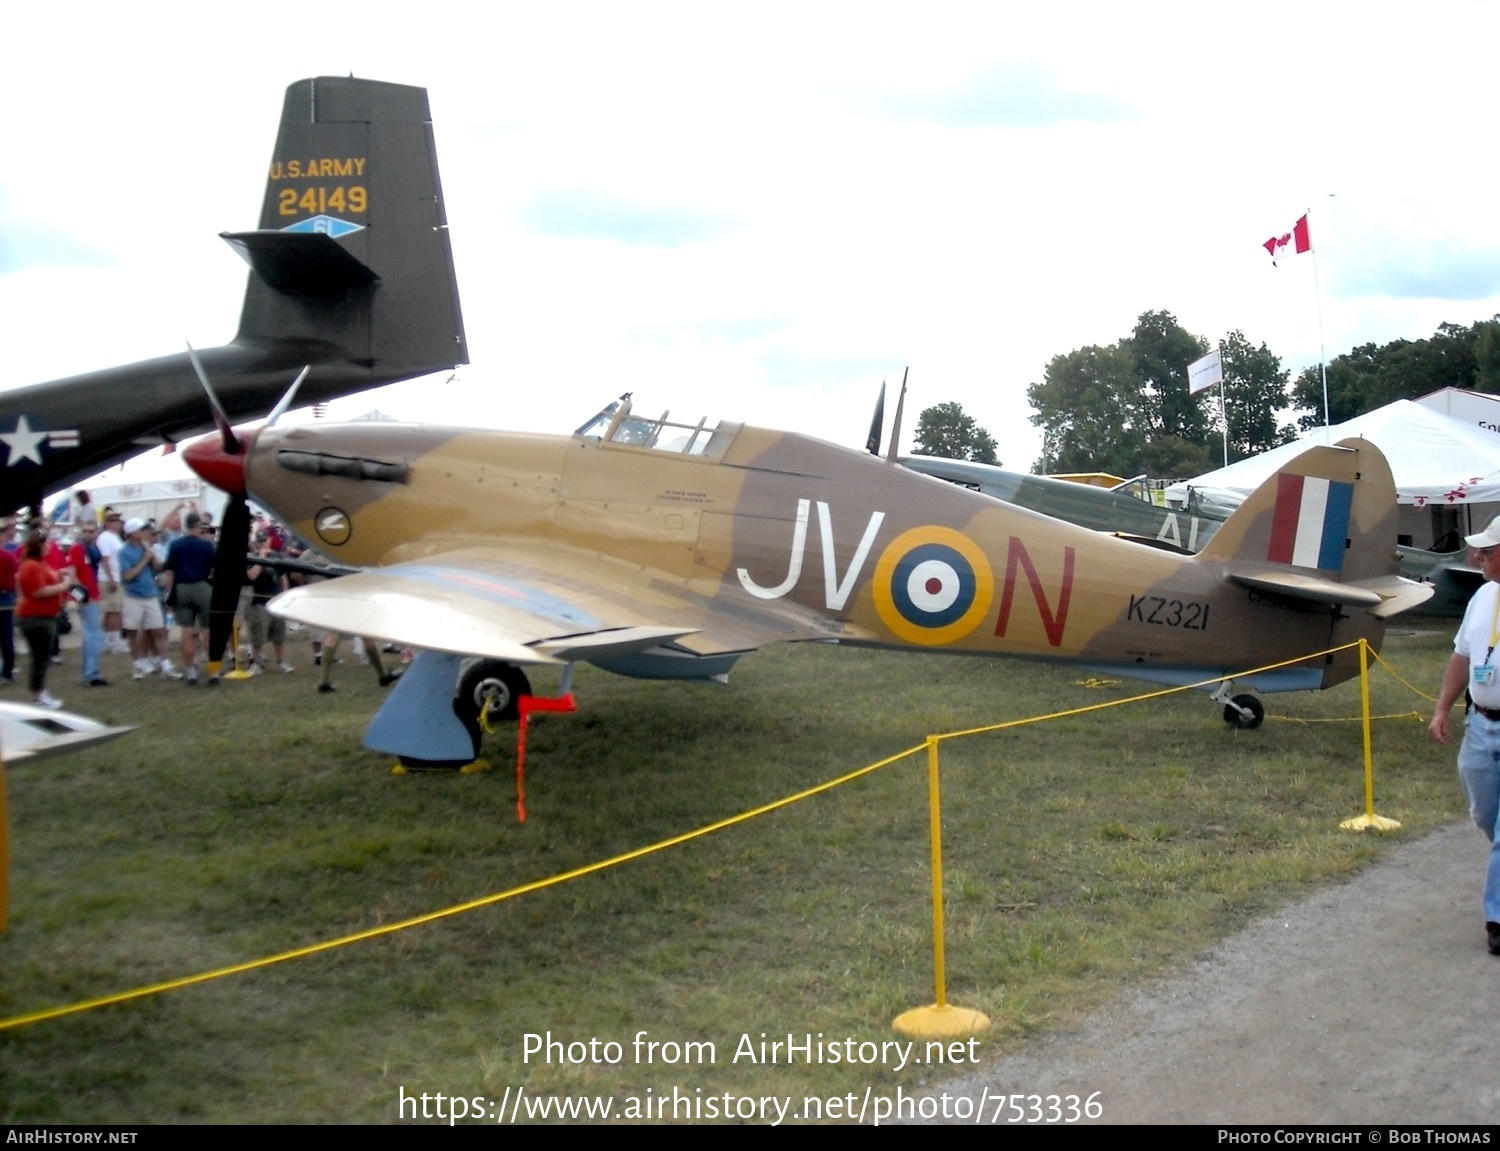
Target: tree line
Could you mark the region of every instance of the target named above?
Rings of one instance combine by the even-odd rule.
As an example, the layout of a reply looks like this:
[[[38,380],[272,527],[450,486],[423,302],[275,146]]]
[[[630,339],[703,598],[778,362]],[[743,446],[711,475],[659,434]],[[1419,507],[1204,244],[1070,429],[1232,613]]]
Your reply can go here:
[[[1299,431],[1323,424],[1322,376],[1316,364],[1302,372],[1293,383],[1281,360],[1262,343],[1255,345],[1240,331],[1232,331],[1214,343],[1187,331],[1169,311],[1152,311],[1141,314],[1131,334],[1108,346],[1091,345],[1051,359],[1041,380],[1028,386],[1032,422],[1043,430],[1043,456],[1032,469],[1039,472],[1095,471],[1177,478],[1201,474],[1224,462],[1218,389],[1222,387],[1228,415],[1228,446],[1231,463],[1295,439]],[[1400,398],[1412,398],[1448,386],[1500,393],[1500,317],[1465,325],[1443,323],[1430,339],[1362,345],[1328,362],[1330,420],[1336,424]],[[1222,355],[1223,383],[1194,397],[1188,392],[1187,365],[1216,347]]]

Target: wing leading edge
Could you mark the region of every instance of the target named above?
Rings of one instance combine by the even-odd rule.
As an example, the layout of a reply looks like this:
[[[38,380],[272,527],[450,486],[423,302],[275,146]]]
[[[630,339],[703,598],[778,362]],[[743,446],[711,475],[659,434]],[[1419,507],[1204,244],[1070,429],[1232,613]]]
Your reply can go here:
[[[430,650],[497,659],[512,663],[617,662],[667,648],[682,678],[696,678],[689,665],[699,659],[721,668],[723,656],[743,654],[770,642],[823,637],[823,633],[794,614],[776,610],[731,613],[685,587],[642,578],[640,573],[556,549],[472,549],[390,566],[292,589],[271,601],[272,612],[314,627]]]

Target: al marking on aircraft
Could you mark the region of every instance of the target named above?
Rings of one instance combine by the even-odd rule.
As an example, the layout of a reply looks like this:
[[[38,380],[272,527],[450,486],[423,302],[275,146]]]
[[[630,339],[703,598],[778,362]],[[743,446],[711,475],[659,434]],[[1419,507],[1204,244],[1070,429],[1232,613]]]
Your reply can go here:
[[[1110,489],[1053,477],[1007,471],[999,467],[962,460],[917,455],[901,457],[899,462],[912,470],[970,488],[1021,507],[1083,526],[1143,541],[1154,541],[1163,547],[1186,553],[1198,552],[1229,515],[1229,510],[1205,506],[1193,492],[1189,508],[1181,510],[1153,503],[1129,494],[1127,488],[1144,480],[1141,476]]]
[[[425,649],[371,724],[366,743],[414,762],[461,763],[478,754],[478,712],[488,702],[507,710],[529,689],[524,665],[585,662],[639,677],[721,680],[740,657],[768,643],[803,640],[1054,659],[1170,684],[1190,683],[1290,660],[1292,665],[1244,681],[1261,691],[1317,689],[1358,674],[1353,652],[1299,659],[1364,637],[1378,648],[1387,617],[1423,601],[1431,590],[1394,576],[1395,493],[1384,457],[1365,440],[1308,450],[1244,503],[1197,556],[1185,556],[1080,528],[804,435],[722,422],[713,427],[637,417],[624,397],[568,437],[375,423],[266,428],[241,439],[192,443],[184,456],[205,479],[234,494],[250,494],[306,539],[331,507],[349,517],[348,539],[326,551],[355,574],[294,589],[272,602],[274,611],[307,624]],[[1252,696],[1228,702],[1225,716],[1252,727],[1263,713]]]

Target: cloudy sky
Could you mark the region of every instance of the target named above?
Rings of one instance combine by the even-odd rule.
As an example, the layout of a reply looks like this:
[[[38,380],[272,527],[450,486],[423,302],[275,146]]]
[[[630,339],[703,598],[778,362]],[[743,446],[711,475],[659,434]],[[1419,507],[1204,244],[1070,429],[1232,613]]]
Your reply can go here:
[[[1328,356],[1362,342],[1427,336],[1440,321],[1467,323],[1500,312],[1500,216],[1489,201],[1494,43],[1500,40],[1500,6],[1243,5],[1232,17],[1207,4],[829,4],[369,3],[350,6],[28,5],[8,13],[0,183],[0,307],[7,388],[231,338],[246,271],[216,233],[255,226],[285,86],[306,76],[355,74],[429,89],[472,362],[457,374],[335,404],[336,416],[378,407],[400,417],[566,432],[625,389],[647,408],[793,428],[859,446],[878,387],[911,366],[909,411],[955,399],[997,436],[1003,461],[1024,470],[1040,452],[1024,393],[1054,355],[1127,335],[1141,311],[1164,308],[1210,339],[1239,328],[1297,370],[1319,359],[1318,276]],[[1310,209],[1316,253],[1273,266],[1260,243]]]

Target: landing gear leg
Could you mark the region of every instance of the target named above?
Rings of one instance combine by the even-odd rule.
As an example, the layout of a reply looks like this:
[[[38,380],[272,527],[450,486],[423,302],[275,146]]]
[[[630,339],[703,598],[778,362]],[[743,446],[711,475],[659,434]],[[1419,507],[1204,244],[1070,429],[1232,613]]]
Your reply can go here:
[[[454,711],[454,687],[461,672],[462,658],[452,654],[422,650],[398,681],[366,730],[365,747],[397,755],[405,765],[430,769],[456,769],[473,761],[478,753],[477,725],[472,731]]]
[[[1229,694],[1232,690],[1232,681],[1225,680],[1221,683],[1211,696],[1212,701],[1223,705],[1223,717],[1226,723],[1241,729],[1250,730],[1260,727],[1265,717],[1265,707],[1257,697],[1247,694],[1236,695],[1231,698]]]

